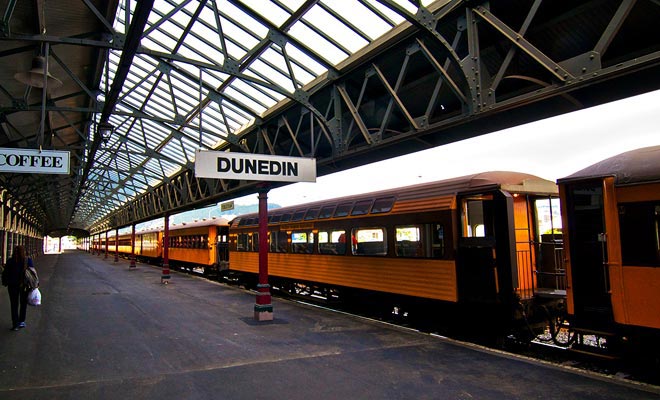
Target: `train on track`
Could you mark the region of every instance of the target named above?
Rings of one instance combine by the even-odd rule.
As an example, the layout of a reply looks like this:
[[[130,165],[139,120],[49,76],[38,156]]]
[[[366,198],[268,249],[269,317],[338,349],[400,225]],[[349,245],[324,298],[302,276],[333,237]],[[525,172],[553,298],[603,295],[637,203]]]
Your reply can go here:
[[[634,349],[659,357],[660,327],[660,146],[631,151],[608,159],[555,182],[516,172],[487,172],[441,181],[270,210],[268,216],[268,244],[269,282],[274,291],[329,303],[348,304],[414,321],[442,321],[447,326],[502,337],[508,335],[525,341],[540,337],[571,349],[610,357]],[[258,274],[258,214],[236,216],[230,223],[224,220],[202,221],[170,228],[170,264],[191,270],[196,268],[227,282],[255,288]],[[162,257],[162,231],[137,232],[135,257],[158,262]],[[131,235],[119,235],[119,253],[131,254]],[[109,248],[113,251],[114,239],[108,239]],[[96,248],[107,248],[105,243],[95,243]]]
[[[227,246],[229,223],[225,218],[214,218],[171,225],[168,234],[168,264],[173,268],[190,272],[196,272],[211,277],[217,276],[218,270],[226,268],[228,259]],[[138,261],[159,264],[163,263],[163,254],[164,232],[162,228],[155,228],[138,231],[133,238],[133,233],[125,233],[113,236],[97,238],[92,246],[99,252],[114,253],[126,258],[133,258]],[[135,246],[130,245],[134,239]]]

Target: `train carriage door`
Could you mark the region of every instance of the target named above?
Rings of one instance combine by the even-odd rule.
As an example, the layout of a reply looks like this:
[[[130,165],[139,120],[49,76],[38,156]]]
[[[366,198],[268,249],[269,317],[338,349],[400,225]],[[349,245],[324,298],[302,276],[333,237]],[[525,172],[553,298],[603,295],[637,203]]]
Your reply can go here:
[[[220,270],[224,270],[228,268],[229,256],[229,252],[228,227],[224,226],[218,226],[217,228],[215,240],[216,255],[216,259]],[[209,238],[210,242],[215,238]]]
[[[470,302],[489,302],[501,300],[513,293],[513,288],[517,283],[517,275],[515,261],[515,245],[513,241],[512,204],[511,197],[501,192],[495,192],[488,194],[464,196],[460,201],[462,209],[462,231],[458,242],[457,268],[459,297],[463,300]]]
[[[608,287],[609,279],[607,275],[607,260],[602,181],[592,181],[575,183],[566,185],[566,202],[568,221],[569,246],[571,265],[572,290],[575,316],[578,321],[585,322],[590,325],[584,328],[598,329],[612,323],[613,319],[612,305]]]

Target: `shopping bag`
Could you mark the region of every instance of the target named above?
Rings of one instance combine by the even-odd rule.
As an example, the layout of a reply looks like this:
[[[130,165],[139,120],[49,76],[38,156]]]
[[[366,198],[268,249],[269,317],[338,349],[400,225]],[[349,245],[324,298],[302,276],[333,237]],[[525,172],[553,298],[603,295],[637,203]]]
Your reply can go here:
[[[36,288],[31,291],[28,295],[28,304],[34,306],[40,306],[41,304],[41,294],[38,288]]]

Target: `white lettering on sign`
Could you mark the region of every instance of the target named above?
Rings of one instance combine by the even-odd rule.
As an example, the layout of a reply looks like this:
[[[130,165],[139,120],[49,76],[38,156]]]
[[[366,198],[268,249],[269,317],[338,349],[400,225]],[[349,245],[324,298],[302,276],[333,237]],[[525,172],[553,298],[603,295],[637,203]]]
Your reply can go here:
[[[197,151],[195,165],[195,176],[200,177],[222,179],[255,180],[264,181],[297,182],[316,182],[316,160],[312,158],[306,158],[275,156],[252,154],[204,151]]]
[[[58,174],[69,174],[70,154],[68,151],[60,151],[28,149],[0,148],[0,172],[29,173]]]

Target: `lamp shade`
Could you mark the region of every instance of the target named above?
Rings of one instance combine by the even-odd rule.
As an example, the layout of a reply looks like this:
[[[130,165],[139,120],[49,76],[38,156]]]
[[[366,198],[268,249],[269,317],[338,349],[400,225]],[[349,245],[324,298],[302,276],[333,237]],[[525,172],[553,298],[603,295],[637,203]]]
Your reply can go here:
[[[13,77],[18,81],[30,86],[40,88],[44,88],[44,68],[46,61],[44,56],[35,56],[32,61],[32,67],[29,71],[16,73]],[[46,70],[47,87],[52,89],[62,86],[62,82],[58,79],[54,77]]]

